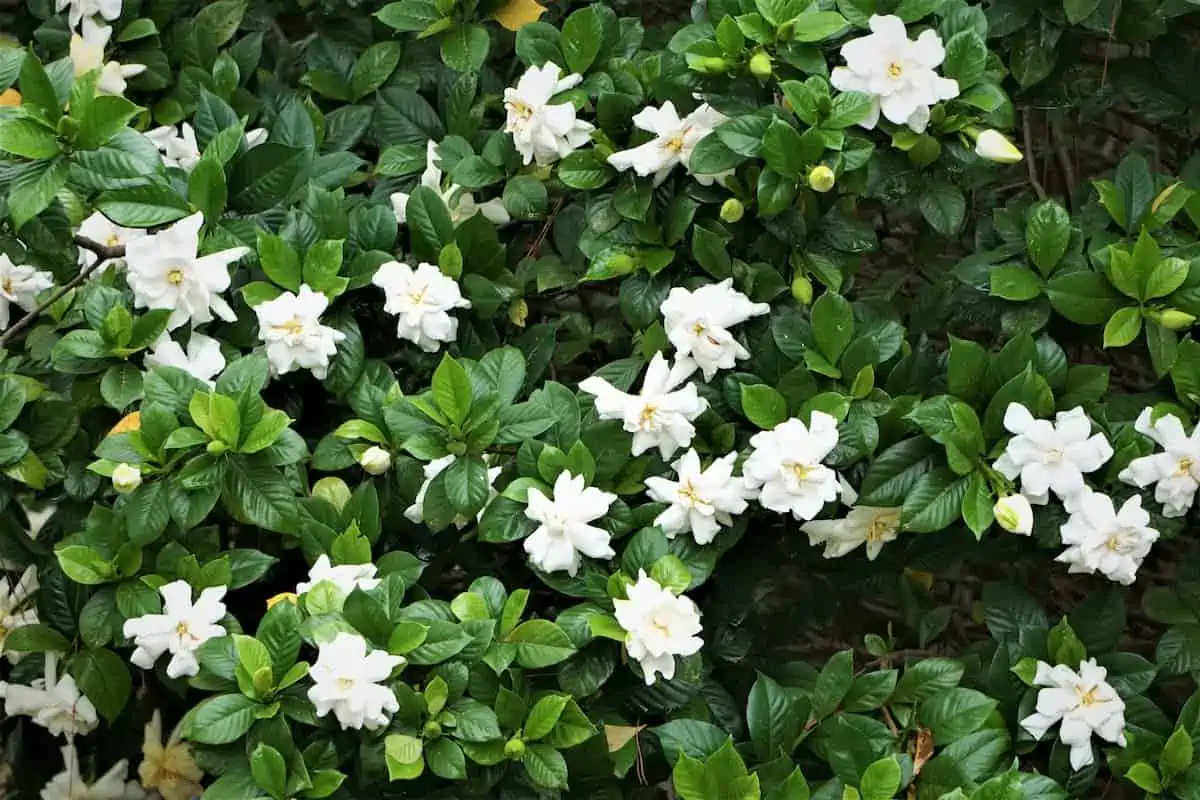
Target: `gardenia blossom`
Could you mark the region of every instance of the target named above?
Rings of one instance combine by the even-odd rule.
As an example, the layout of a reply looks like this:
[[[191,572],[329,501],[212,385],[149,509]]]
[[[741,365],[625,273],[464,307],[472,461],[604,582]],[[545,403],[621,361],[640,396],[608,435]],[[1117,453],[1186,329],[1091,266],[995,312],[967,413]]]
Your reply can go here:
[[[698,652],[702,648],[700,613],[694,602],[686,597],[678,596],[649,577],[644,570],[639,570],[637,581],[626,589],[626,600],[614,599],[615,614],[617,621],[626,632],[625,647],[629,657],[639,662],[646,685],[654,685],[659,674],[669,681],[675,674],[675,655],[687,656]]]
[[[31,311],[37,307],[36,295],[53,286],[53,278],[50,272],[38,270],[31,266],[14,264],[6,254],[0,254],[0,330],[7,330],[11,321],[11,305],[15,305],[27,311]]]
[[[1023,160],[1023,153],[1001,133],[991,128],[980,133],[976,139],[975,148],[975,153],[983,159],[1003,164],[1015,164]]]
[[[340,631],[332,641],[320,645],[317,660],[308,673],[315,683],[308,691],[308,698],[314,704],[316,715],[321,718],[332,711],[343,729],[376,729],[388,725],[389,719],[386,712],[394,713],[399,710],[399,704],[392,690],[381,683],[387,680],[395,667],[407,663],[404,658],[379,650],[368,653],[367,642],[360,636]]]
[[[751,302],[747,296],[732,288],[732,278],[717,283],[705,285],[693,291],[680,287],[673,288],[661,305],[666,332],[679,357],[692,359],[701,370],[706,381],[711,380],[718,370],[733,368],[738,360],[748,359],[750,354],[734,337],[728,329],[753,317],[768,313],[771,309],[768,304]]]
[[[393,261],[380,265],[371,282],[385,292],[384,312],[397,316],[397,337],[410,341],[426,352],[436,352],[442,343],[455,341],[459,322],[449,312],[459,308],[470,308],[472,303],[464,298],[457,283],[431,264],[420,262],[415,270],[405,263]]]
[[[995,469],[1011,481],[1020,477],[1020,491],[1034,504],[1045,505],[1051,491],[1068,505],[1085,487],[1083,475],[1097,470],[1113,456],[1113,450],[1103,434],[1091,435],[1091,423],[1081,407],[1057,414],[1054,421],[1035,419],[1026,407],[1014,401],[1007,407],[1003,421],[1004,427],[1014,435],[1009,441],[1004,452],[994,464]]]
[[[215,385],[213,378],[225,368],[226,362],[217,340],[194,331],[190,335],[186,350],[166,333],[161,335],[145,358],[147,366],[155,367],[159,366],[179,368],[211,387]]]
[[[654,524],[662,529],[669,539],[684,532],[690,534],[699,545],[712,543],[722,526],[732,526],[734,515],[744,513],[754,492],[748,488],[744,479],[733,475],[738,453],[732,452],[713,461],[707,469],[702,468],[700,458],[695,449],[690,449],[672,465],[679,479],[673,480],[661,477],[646,477],[647,493],[654,502],[666,503],[670,506],[655,518]]]
[[[608,158],[608,163],[619,171],[632,170],[641,177],[653,175],[656,186],[663,182],[676,165],[681,164],[690,171],[690,158],[697,144],[727,118],[706,103],[681,119],[672,102],[667,101],[660,108],[646,107],[631,119],[635,126],[654,135],[653,139],[637,147],[612,154]],[[702,185],[709,185],[720,176],[708,175],[693,175]]]
[[[335,585],[344,595],[348,595],[356,588],[366,591],[376,588],[381,582],[375,578],[377,568],[373,563],[359,564],[348,564],[333,566],[328,555],[322,554],[309,570],[309,581],[299,583],[296,588],[296,595],[302,595],[312,590],[321,582],[328,581]]]
[[[504,131],[512,136],[514,146],[527,165],[534,161],[539,165],[548,165],[564,157],[589,141],[594,125],[577,119],[574,105],[570,102],[551,104],[551,100],[555,95],[573,88],[582,82],[582,75],[573,74],[560,78],[560,67],[551,61],[540,67],[530,67],[522,76],[515,87],[505,88],[504,103],[507,114]]]
[[[632,434],[632,455],[637,456],[656,446],[664,459],[671,457],[680,447],[689,447],[696,432],[692,422],[708,408],[708,402],[699,397],[694,382],[677,389],[695,370],[695,364],[685,360],[672,368],[661,353],[656,353],[652,359],[643,380],[641,392],[635,395],[620,391],[603,378],[594,375],[578,384],[581,390],[595,396],[595,406],[601,419],[623,420],[624,430]]]
[[[806,521],[817,517],[825,503],[835,501],[843,491],[836,473],[821,463],[838,443],[837,421],[831,416],[814,410],[809,427],[797,419],[789,419],[771,430],[755,434],[750,441],[753,450],[742,468],[750,488],[760,489],[759,501],[764,508],[780,513],[791,512],[797,520]]]
[[[39,620],[36,608],[32,602],[32,597],[39,587],[36,567],[30,564],[14,584],[10,575],[0,579],[0,653],[5,652],[5,644],[8,634],[16,628],[28,625],[37,624]],[[21,657],[9,650],[7,656],[10,662],[14,663]]]
[[[404,513],[406,518],[417,524],[422,524],[424,520],[424,502],[428,489],[434,478],[452,464],[457,456],[448,455],[436,459],[424,465],[423,470],[425,480],[420,487],[417,495],[412,505],[408,506]],[[488,504],[498,495],[492,486],[503,470],[503,467],[490,467],[487,471],[487,478],[489,489],[489,497],[488,501],[476,516],[477,521],[481,517]],[[454,519],[453,524],[460,530],[467,526],[471,521],[459,515]]]
[[[92,702],[80,692],[71,674],[64,674],[60,679],[57,673],[58,657],[56,653],[46,652],[44,656],[44,677],[34,680],[31,685],[13,684],[0,681],[0,698],[4,699],[4,711],[9,716],[23,715],[30,716],[35,724],[47,729],[52,736],[65,736],[69,739],[78,734],[87,734],[98,726],[97,712]]]
[[[455,225],[457,225],[478,213],[494,224],[501,225],[509,223],[511,219],[502,202],[497,198],[480,204],[476,203],[474,196],[456,184],[450,184],[448,188],[443,189],[442,183],[443,173],[438,164],[437,144],[431,139],[427,144],[427,166],[421,178],[420,185],[431,189],[441,197],[447,208]],[[406,224],[409,193],[397,192],[389,195],[397,221],[402,224]]]
[[[114,21],[121,16],[123,0],[56,0],[56,14],[69,9],[68,20],[70,28],[77,28],[85,17],[102,16],[105,20]]]
[[[609,531],[587,524],[604,517],[617,496],[594,487],[587,487],[584,476],[573,476],[566,470],[559,473],[554,486],[552,500],[535,487],[528,488],[526,517],[542,524],[523,542],[533,566],[545,572],[566,571],[572,578],[577,574],[583,555],[593,558],[611,559],[615,554],[610,545]]]
[[[228,267],[251,251],[246,247],[236,247],[199,257],[200,230],[204,222],[203,214],[198,212],[161,231],[129,242],[126,249],[127,280],[133,292],[136,308],[171,309],[167,329],[174,330],[189,322],[194,325],[206,323],[217,317],[229,322],[237,320],[233,310],[219,294],[229,288],[231,281]]]
[[[64,770],[52,778],[40,792],[40,800],[141,800],[147,796],[145,792],[136,781],[127,781],[128,771],[128,762],[124,759],[117,762],[103,775],[90,785],[85,782],[81,774],[77,751],[72,743],[61,748],[65,765]]]
[[[999,498],[993,508],[993,515],[1000,527],[1007,531],[1020,535],[1031,535],[1034,523],[1033,511],[1028,499],[1023,494],[1012,494]]]
[[[1104,740],[1125,747],[1125,704],[1114,688],[1106,680],[1106,669],[1097,665],[1094,658],[1080,663],[1078,673],[1065,665],[1051,666],[1044,662],[1038,661],[1034,682],[1039,688],[1035,712],[1019,723],[1034,738],[1041,739],[1052,726],[1060,722],[1059,738],[1070,750],[1070,763],[1074,771],[1094,763],[1091,741],[1093,733]]]
[[[903,21],[897,16],[873,15],[868,22],[872,33],[846,43],[839,51],[848,64],[844,67],[835,67],[831,75],[831,83],[837,90],[861,92],[873,97],[873,105],[866,119],[858,124],[870,130],[877,125],[881,112],[891,123],[907,125],[915,133],[924,133],[930,119],[930,107],[941,101],[956,98],[960,91],[956,80],[940,77],[935,70],[945,60],[945,51],[941,39],[933,29],[926,30],[914,41],[909,40]]]
[[[1060,529],[1063,544],[1069,546],[1055,560],[1069,564],[1071,573],[1099,573],[1124,585],[1131,585],[1136,579],[1136,572],[1159,536],[1159,532],[1150,526],[1150,514],[1141,507],[1141,497],[1135,494],[1126,501],[1118,512],[1109,496],[1085,488],[1070,509],[1070,516]]]
[[[111,248],[124,247],[131,241],[145,237],[148,233],[143,229],[124,228],[112,222],[99,211],[90,215],[79,227],[78,235]],[[80,266],[86,268],[95,264],[99,257],[96,253],[85,248],[79,248],[78,262]],[[119,259],[106,259],[96,266],[92,274],[100,274]]]
[[[226,636],[226,630],[217,623],[225,616],[226,608],[222,600],[228,587],[211,587],[203,589],[198,600],[193,604],[191,587],[186,581],[178,580],[163,586],[159,590],[165,602],[163,613],[146,615],[128,620],[123,625],[123,635],[134,640],[136,647],[130,661],[143,669],[150,669],[165,651],[173,655],[165,671],[170,678],[196,675],[200,669],[195,654],[196,649],[210,639]]]
[[[180,735],[180,724],[175,727],[165,744],[162,739],[162,723],[160,711],[155,710],[150,721],[144,728],[143,759],[138,770],[138,776],[144,789],[156,791],[163,800],[192,800],[204,792],[201,782],[204,773],[195,763],[188,744],[182,741]]]
[[[345,339],[345,333],[320,323],[320,317],[328,307],[329,301],[325,294],[313,291],[306,283],[300,287],[299,293],[285,292],[274,299],[255,306],[254,310],[258,318],[260,338],[264,341],[273,376],[279,376],[298,368],[309,369],[316,378],[322,380],[326,377],[330,358],[337,353],[337,344]]]
[[[169,167],[177,167],[189,173],[200,160],[201,154],[193,127],[184,121],[177,130],[174,126],[162,126],[149,131],[145,134],[155,145],[162,155],[162,163]]]
[[[96,85],[96,92],[100,94],[123,96],[127,86],[126,79],[139,75],[146,70],[146,65],[130,64],[123,65],[115,61],[105,61],[105,52],[112,34],[111,26],[97,24],[90,16],[82,20],[81,32],[72,34],[69,44],[69,55],[72,61],[74,74],[77,78],[96,70],[100,71]]]
[[[807,534],[811,545],[824,544],[823,558],[828,559],[843,557],[865,543],[867,560],[875,560],[886,543],[893,541],[898,537],[901,525],[901,507],[889,507],[856,506],[857,493],[845,482],[841,483],[842,501],[851,509],[844,518],[831,520],[811,520],[800,527]]]
[[[1186,433],[1179,418],[1172,414],[1165,414],[1154,421],[1152,408],[1145,408],[1134,423],[1135,430],[1151,439],[1162,448],[1162,452],[1134,459],[1119,475],[1120,480],[1142,489],[1155,484],[1155,501],[1163,504],[1163,516],[1168,517],[1183,517],[1192,506],[1197,490],[1200,486],[1200,426],[1195,427],[1190,435]]]

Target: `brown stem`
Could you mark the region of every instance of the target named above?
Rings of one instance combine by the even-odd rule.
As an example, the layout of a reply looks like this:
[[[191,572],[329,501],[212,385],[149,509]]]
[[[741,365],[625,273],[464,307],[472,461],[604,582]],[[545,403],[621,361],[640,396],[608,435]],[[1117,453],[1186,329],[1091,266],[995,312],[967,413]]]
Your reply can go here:
[[[1028,108],[1022,113],[1022,126],[1026,160],[1030,182],[1040,200],[1047,200],[1047,194],[1038,177],[1035,155],[1033,149],[1033,140]]]

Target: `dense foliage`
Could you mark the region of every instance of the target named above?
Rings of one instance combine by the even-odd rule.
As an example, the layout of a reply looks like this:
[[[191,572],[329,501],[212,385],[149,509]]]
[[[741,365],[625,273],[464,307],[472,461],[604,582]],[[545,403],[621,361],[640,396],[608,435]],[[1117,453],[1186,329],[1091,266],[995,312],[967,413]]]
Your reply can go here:
[[[30,0],[0,3],[0,694],[0,794],[45,798],[682,798],[686,800],[1057,800],[1068,797],[1199,797],[1200,572],[1190,528],[1199,481],[1200,160],[1190,153],[1200,126],[1200,3],[1190,0],[697,0],[695,4],[510,0]]]

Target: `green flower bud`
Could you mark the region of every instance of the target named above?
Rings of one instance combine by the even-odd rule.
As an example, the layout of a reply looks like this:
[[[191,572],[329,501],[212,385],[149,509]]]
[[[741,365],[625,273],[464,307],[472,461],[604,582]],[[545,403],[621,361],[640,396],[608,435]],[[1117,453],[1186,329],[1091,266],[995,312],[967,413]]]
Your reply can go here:
[[[219,440],[214,440],[209,442],[206,449],[208,453],[215,456],[220,455],[227,451],[228,447],[225,443]]]
[[[692,66],[697,71],[705,73],[721,73],[727,71],[728,67],[728,61],[721,57],[711,56],[709,57],[702,57],[695,59]]]
[[[836,182],[836,176],[832,169],[824,165],[817,165],[810,172],[808,178],[808,182],[811,189],[820,193],[825,193],[831,190],[834,186]]]
[[[769,55],[765,52],[759,51],[752,56],[749,63],[750,73],[761,80],[765,80],[772,76],[772,61]]]
[[[504,754],[507,759],[518,761],[522,759],[526,751],[526,745],[520,738],[514,737],[506,742],[504,749]]]
[[[1192,327],[1197,320],[1196,316],[1178,309],[1168,308],[1155,315],[1158,322],[1168,329],[1175,331],[1185,330]]]
[[[430,720],[423,725],[422,732],[422,736],[427,739],[436,739],[442,735],[442,728],[440,724],[434,720]]]
[[[807,276],[802,273],[798,273],[795,277],[792,283],[791,288],[792,295],[797,301],[806,306],[812,303],[814,292],[814,288],[812,282]]]
[[[729,198],[723,204],[720,211],[720,219],[724,222],[734,224],[743,218],[745,209],[743,203],[735,198]]]

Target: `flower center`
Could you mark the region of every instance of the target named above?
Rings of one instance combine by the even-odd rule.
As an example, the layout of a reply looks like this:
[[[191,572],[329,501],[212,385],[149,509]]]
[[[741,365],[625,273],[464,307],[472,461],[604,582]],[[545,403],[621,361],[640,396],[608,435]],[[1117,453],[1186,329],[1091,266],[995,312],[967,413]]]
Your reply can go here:
[[[1078,697],[1080,704],[1084,706],[1091,706],[1099,702],[1097,695],[1098,687],[1093,687],[1085,692],[1080,687],[1076,686],[1075,691]]]
[[[681,152],[684,146],[684,133],[681,132],[668,139],[664,145],[664,149],[677,154]]]
[[[11,278],[6,277],[0,285],[4,293],[11,295],[13,292],[13,287]]]
[[[295,317],[281,325],[275,326],[275,329],[281,331],[286,335],[293,336],[298,336],[302,334],[304,330],[304,325],[298,318]]]
[[[807,480],[813,469],[811,466],[799,463],[795,463],[789,466],[797,481],[803,482]]]
[[[190,633],[190,629],[187,623],[182,621],[176,624],[176,633],[181,639],[186,638],[196,638]]]
[[[639,419],[640,426],[644,429],[650,429],[654,427],[656,423],[656,419],[657,407],[652,404],[646,404],[641,411]]]
[[[1044,463],[1053,464],[1061,462],[1064,456],[1064,451],[1060,448],[1054,448],[1046,451],[1044,458]]]
[[[340,692],[350,692],[354,687],[355,683],[353,679],[343,677],[336,680],[336,685]]]
[[[682,484],[678,491],[679,496],[693,504],[699,504],[704,502],[698,495],[690,480]]]
[[[408,295],[411,302],[416,305],[424,304],[425,296],[428,290],[428,286],[426,286],[414,291],[410,291]]]
[[[1182,477],[1189,474],[1194,464],[1194,459],[1186,457],[1179,459],[1175,477]]]
[[[902,66],[897,62],[891,62],[887,69],[887,73],[890,78],[895,79],[900,78],[903,72]]]
[[[1114,553],[1122,554],[1131,548],[1132,543],[1129,530],[1122,530],[1109,536],[1105,543],[1105,548]]]
[[[871,522],[867,529],[867,542],[877,542],[882,541],[896,532],[898,520],[898,515],[894,512],[879,513]]]
[[[107,238],[105,242],[108,247],[116,247],[120,246],[121,240],[119,234],[114,232],[110,234]]]
[[[176,268],[169,271],[166,276],[168,283],[177,286],[181,285],[184,281],[185,277],[184,272],[180,269]]]
[[[515,100],[510,103],[511,110],[519,117],[523,120],[527,120],[532,117],[533,111],[529,105],[522,101],[518,100]]]

